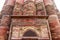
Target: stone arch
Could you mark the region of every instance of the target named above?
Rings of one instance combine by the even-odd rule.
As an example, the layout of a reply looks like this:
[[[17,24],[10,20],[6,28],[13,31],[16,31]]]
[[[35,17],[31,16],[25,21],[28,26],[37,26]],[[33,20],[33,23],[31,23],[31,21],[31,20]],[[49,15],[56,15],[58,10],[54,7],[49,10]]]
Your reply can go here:
[[[40,31],[38,31],[36,27],[33,26],[29,27],[31,26],[27,27],[23,27],[21,31],[20,32],[20,37],[23,37],[24,33],[28,31],[29,30],[30,30],[36,33],[38,37],[42,36],[40,35]]]
[[[24,32],[23,37],[38,37],[38,35],[36,31],[31,29],[28,29]],[[22,40],[38,40],[38,38],[22,38]]]
[[[37,37],[39,35],[33,30],[30,29],[26,31],[23,35],[23,36],[32,37]]]

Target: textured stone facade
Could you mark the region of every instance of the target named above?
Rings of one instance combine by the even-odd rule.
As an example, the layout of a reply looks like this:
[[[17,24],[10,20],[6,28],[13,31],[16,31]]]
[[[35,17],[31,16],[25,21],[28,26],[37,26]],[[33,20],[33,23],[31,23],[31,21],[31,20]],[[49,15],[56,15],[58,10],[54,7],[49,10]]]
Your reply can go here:
[[[1,13],[2,17],[0,19],[0,40],[60,40],[60,25],[59,21],[56,10],[52,0],[7,0],[5,3],[1,12],[2,14]]]

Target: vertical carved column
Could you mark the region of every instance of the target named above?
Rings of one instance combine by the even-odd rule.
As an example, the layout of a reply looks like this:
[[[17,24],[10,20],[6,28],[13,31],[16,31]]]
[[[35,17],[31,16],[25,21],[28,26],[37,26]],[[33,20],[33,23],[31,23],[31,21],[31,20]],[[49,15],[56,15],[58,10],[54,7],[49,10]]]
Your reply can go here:
[[[48,15],[52,15],[56,14],[56,11],[52,0],[44,0],[45,7]]]
[[[6,0],[6,1],[1,12],[2,13],[1,25],[0,25],[0,37],[1,39],[0,40],[7,40],[8,35],[7,35],[7,31],[9,30],[8,28],[9,28],[9,24],[10,24],[10,16],[8,16],[12,14],[13,8],[14,7],[14,2],[15,2],[15,0]],[[8,28],[7,27],[8,27]]]
[[[12,26],[12,35],[11,33],[12,37],[11,35],[11,40],[19,40],[17,39],[21,40],[19,39],[20,37],[20,26]]]
[[[36,11],[35,0],[24,0],[23,11],[23,15],[29,16],[36,15]]]
[[[7,0],[7,4],[6,2],[5,5],[3,7],[2,12],[1,10],[2,15],[11,15],[11,14],[13,10],[15,0]]]
[[[0,40],[7,40],[7,36],[8,26],[4,26],[0,25]]]
[[[35,4],[36,2],[36,9],[37,7],[36,11],[37,9],[37,15],[46,15],[46,12],[43,0],[36,0]]]
[[[4,15],[3,17],[2,15],[1,24],[2,25],[9,26],[10,22],[10,16],[8,15]]]
[[[24,8],[22,8],[24,1],[25,0],[16,0],[15,5],[13,12],[13,15],[22,15],[22,9]]]
[[[46,9],[47,13],[49,16],[48,21],[49,19],[49,24],[51,29],[52,39],[55,40],[60,40],[60,26],[59,23],[60,25],[58,18],[57,13],[56,15],[57,11],[56,13],[56,7],[53,5],[55,5],[52,0],[44,0],[44,2]]]
[[[51,30],[53,40],[60,40],[60,27],[58,17],[57,15],[50,15],[49,18],[49,22]]]
[[[10,16],[9,15],[3,15],[1,20],[0,31],[1,34],[0,35],[1,40],[7,40],[8,39],[8,33],[7,33],[10,30],[8,29],[10,24]],[[2,28],[1,28],[2,27]],[[8,28],[7,28],[8,27]]]
[[[9,26],[10,22],[10,16],[8,16],[12,14],[10,13],[12,13],[15,2],[15,0],[6,0],[7,4],[6,2],[3,8],[1,13],[2,13],[1,25]]]

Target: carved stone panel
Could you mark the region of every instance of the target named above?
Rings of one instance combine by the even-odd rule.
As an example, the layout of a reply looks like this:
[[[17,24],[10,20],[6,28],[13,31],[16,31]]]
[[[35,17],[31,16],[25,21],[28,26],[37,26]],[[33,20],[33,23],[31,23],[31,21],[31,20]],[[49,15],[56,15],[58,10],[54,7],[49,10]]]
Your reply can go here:
[[[14,19],[16,18],[12,19],[12,25],[34,25],[35,23],[36,18],[35,20],[35,18],[27,18],[23,19],[25,18],[19,18],[21,19],[18,18]]]
[[[2,15],[1,24],[4,25],[9,26],[10,22],[10,16],[8,15],[4,15],[3,17]]]
[[[34,1],[30,0],[26,0],[25,2],[24,0],[23,11],[23,15],[29,16],[36,15],[36,7],[34,3]]]
[[[13,15],[22,15],[22,4],[21,4],[17,2],[16,1],[15,6],[13,11]]]
[[[48,15],[55,15],[56,13],[56,11],[53,5],[46,5],[45,8],[46,6],[46,11]]]
[[[13,10],[13,6],[7,5],[5,5],[2,10],[2,12],[1,10],[2,15],[11,15]]]
[[[37,13],[36,14],[41,16],[42,15],[46,15],[46,12],[45,7],[43,1],[44,0],[36,0],[36,7]]]
[[[47,29],[47,25],[44,25],[44,26],[18,26],[17,24],[16,26],[13,25],[12,27],[12,30],[11,31],[12,31],[12,36],[11,36],[12,38],[11,39],[22,39],[23,37],[30,37],[31,36],[31,37],[38,37],[38,38],[42,38],[42,39],[49,39],[48,29]],[[34,32],[36,34],[36,36],[33,36],[32,34],[28,33],[28,30],[29,32],[31,31]],[[25,34],[26,32],[27,34]],[[31,35],[29,36],[29,34]],[[29,31],[29,30],[31,30]],[[25,35],[25,36],[24,36]],[[28,35],[28,36],[27,36]]]

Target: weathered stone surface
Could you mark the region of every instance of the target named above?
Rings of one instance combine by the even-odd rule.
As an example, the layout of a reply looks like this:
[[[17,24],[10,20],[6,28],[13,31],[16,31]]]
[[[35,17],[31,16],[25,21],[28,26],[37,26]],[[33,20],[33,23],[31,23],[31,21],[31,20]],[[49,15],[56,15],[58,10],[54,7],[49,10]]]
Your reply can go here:
[[[53,39],[57,39],[60,38],[60,35],[59,37],[60,33],[60,27],[59,23],[60,25],[58,18],[58,16],[56,15],[52,15],[50,16],[49,17],[49,24],[51,29],[52,37]]]
[[[53,1],[51,0],[43,0],[46,7],[46,5],[53,5]]]
[[[12,26],[12,36],[11,39],[17,39],[21,37],[23,37],[24,34],[27,35],[27,34],[24,33],[30,30],[34,32],[37,34],[37,37],[42,37],[42,39],[49,39],[48,30],[47,30],[47,26],[17,26],[17,25],[16,26]],[[26,37],[29,37],[29,36],[26,36]],[[29,33],[28,33],[29,34]],[[31,34],[30,35],[31,35]],[[25,37],[25,36],[24,36]]]
[[[27,30],[35,30],[36,33],[37,33],[38,36],[42,37],[42,39],[47,39],[48,38],[49,39],[49,34],[48,34],[48,25],[47,25],[47,20],[46,19],[38,19],[38,18],[37,19],[32,19],[32,18],[25,18],[25,19],[24,18],[19,19],[17,18],[17,19],[12,19],[12,22],[15,22],[11,24],[14,24],[14,25],[11,26],[13,27],[13,31],[12,31],[12,38],[11,39],[17,39],[20,38],[20,36],[22,37],[24,33],[25,33]],[[21,22],[23,23],[21,25],[17,25],[20,24]],[[34,26],[31,25],[35,24]],[[38,26],[35,26],[37,24]],[[35,24],[35,23],[37,23]],[[22,20],[21,20],[22,19]],[[16,23],[16,24],[15,24]],[[16,35],[17,34],[17,35]],[[19,35],[20,35],[20,36]]]
[[[7,36],[8,26],[1,26],[0,24],[0,40],[6,40],[7,38]]]
[[[52,27],[59,25],[58,16],[56,15],[51,15],[50,14],[49,19],[50,26],[54,26]]]
[[[15,2],[15,0],[8,0],[5,2],[8,2],[4,5],[7,5],[14,6]]]
[[[47,20],[45,19],[41,19],[37,18],[35,22],[35,25],[47,25],[47,21],[46,23]]]
[[[18,26],[13,26],[12,31],[12,35],[11,39],[17,39],[21,36],[19,35],[20,33],[20,27]]]
[[[17,2],[16,1],[15,6],[13,11],[13,15],[22,15],[22,4],[20,4]]]
[[[58,16],[58,19],[60,19],[60,13],[56,15]]]
[[[7,5],[5,5],[2,10],[2,12],[1,10],[2,15],[11,15],[13,10],[13,6]]]
[[[49,36],[50,37],[50,35],[48,31],[51,29],[51,33],[52,35],[51,35],[53,40],[60,40],[60,25],[59,24],[60,24],[57,16],[55,15],[57,11],[56,11],[56,8],[54,8],[54,5],[52,0],[10,0],[9,1],[7,0],[5,3],[1,13],[2,13],[2,18],[0,23],[0,40],[6,40],[8,36],[7,36],[8,26],[12,27],[10,31],[12,32],[11,35],[9,33],[11,40],[20,40],[20,38],[27,36],[28,37],[32,36],[32,37],[38,37],[38,40],[50,40]],[[50,29],[48,29],[48,24],[47,24],[48,19],[42,19],[37,16],[40,16],[40,15],[46,15],[46,12],[49,15],[49,25],[50,25]],[[20,15],[20,16],[13,16],[10,18],[10,15]],[[24,18],[19,18],[19,17],[22,17],[25,16]],[[27,18],[33,16],[33,18]],[[35,19],[34,16],[36,17]],[[26,19],[25,17],[27,17]],[[45,9],[45,8],[47,8]],[[43,17],[45,17],[43,16]],[[15,18],[15,17],[17,17]],[[26,32],[28,32],[26,33]],[[32,32],[34,32],[32,33]],[[40,38],[42,38],[40,39]],[[14,8],[14,9],[13,9]],[[41,16],[42,17],[42,16]],[[38,17],[38,18],[37,18]],[[12,18],[12,19],[11,18]],[[9,28],[10,29],[10,28]],[[36,34],[36,35],[35,35]],[[10,39],[9,40],[10,40]],[[23,39],[22,40],[23,40]]]
[[[23,11],[23,15],[29,16],[36,15],[36,7],[34,3],[34,1],[30,0],[26,0],[25,2],[24,0]]]
[[[56,14],[56,9],[55,8],[52,0],[44,0],[44,2],[47,14],[49,15],[53,15]]]
[[[47,20],[45,19],[33,18],[24,18],[26,19],[22,18],[18,19],[20,18],[13,18],[12,21],[12,25],[47,25]]]
[[[34,25],[35,23],[35,19],[29,18],[24,18],[26,19],[22,18],[23,19],[19,18],[21,19],[12,19],[12,25]]]
[[[37,10],[36,8],[37,12],[36,14],[39,15],[46,15],[45,11],[46,13],[45,7],[43,1],[44,0],[36,0],[36,6]]]
[[[25,18],[27,19],[23,19],[23,25],[34,25],[35,23],[35,19],[33,18]]]
[[[1,24],[3,25],[7,25],[7,27],[10,23],[10,16],[8,15],[4,15],[3,17],[2,15]]]
[[[15,18],[17,19],[13,18],[12,21],[12,25],[22,25],[23,21],[22,23],[22,19]]]
[[[46,6],[46,11],[48,15],[55,15],[56,13],[56,11],[53,5],[46,5],[45,8]]]
[[[0,40],[5,40],[5,37],[4,36],[0,36]]]
[[[47,33],[49,33],[48,30],[48,26],[46,25],[42,26],[41,27],[41,35],[43,39],[48,38],[48,40],[50,35]]]
[[[16,0],[15,5],[13,12],[13,15],[22,15],[22,11],[24,2],[24,0]]]
[[[24,4],[24,0],[16,0],[16,2],[20,4]]]

